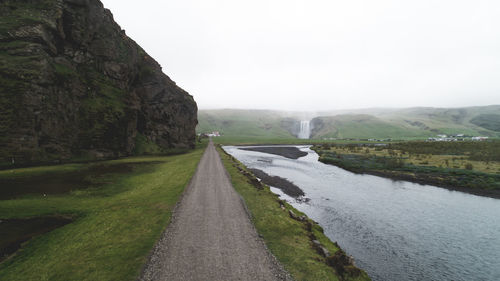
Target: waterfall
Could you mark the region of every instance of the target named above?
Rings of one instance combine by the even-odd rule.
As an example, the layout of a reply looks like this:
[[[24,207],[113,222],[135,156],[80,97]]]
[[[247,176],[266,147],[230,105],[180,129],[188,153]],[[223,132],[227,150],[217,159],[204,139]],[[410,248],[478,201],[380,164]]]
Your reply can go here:
[[[301,121],[300,124],[300,130],[298,136],[298,138],[303,139],[309,139],[310,137],[310,121]]]

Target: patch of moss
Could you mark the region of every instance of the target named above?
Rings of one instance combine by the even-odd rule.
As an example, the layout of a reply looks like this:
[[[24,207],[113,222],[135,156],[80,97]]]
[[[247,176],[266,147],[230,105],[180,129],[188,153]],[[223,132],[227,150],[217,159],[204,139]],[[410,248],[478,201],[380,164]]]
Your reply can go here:
[[[40,56],[19,56],[11,55],[5,51],[0,51],[0,74],[9,77],[13,77],[27,81],[30,81],[39,77],[40,73]]]
[[[47,18],[51,17],[56,10],[56,1],[52,0],[26,1],[11,1],[7,0],[2,2],[2,6],[0,8],[0,33],[6,33],[14,30],[22,26],[28,26],[46,22]]]
[[[75,77],[76,75],[75,70],[66,65],[57,63],[54,63],[53,66],[56,74],[62,77],[66,78]]]
[[[133,151],[134,155],[155,154],[159,154],[164,152],[164,150],[159,146],[155,143],[146,138],[145,136],[139,133],[138,133],[136,137],[135,138],[135,146]]]
[[[125,111],[125,99],[126,91],[117,86],[114,82],[105,76],[97,72],[92,66],[86,66],[78,70],[83,76],[81,78],[88,87],[88,94],[83,100],[79,110],[79,118],[81,121],[81,129],[80,138],[84,148],[101,147],[103,142],[105,142],[105,147],[116,149],[122,149],[120,145],[127,136],[127,123]]]
[[[15,41],[6,42],[2,42],[2,44],[0,44],[0,52],[8,53],[9,50],[25,48],[31,43],[25,41],[19,40],[13,40]]]
[[[154,75],[155,72],[152,67],[144,63],[140,65],[139,70],[139,79],[142,80],[143,80],[150,77]]]
[[[20,81],[14,79],[10,79],[1,75],[0,76],[0,143],[6,143],[9,137],[9,133],[15,125],[16,117],[16,112],[18,112],[20,101],[21,96],[16,94],[25,89],[26,85]],[[9,153],[3,149],[0,152],[0,158],[7,157],[6,153]]]

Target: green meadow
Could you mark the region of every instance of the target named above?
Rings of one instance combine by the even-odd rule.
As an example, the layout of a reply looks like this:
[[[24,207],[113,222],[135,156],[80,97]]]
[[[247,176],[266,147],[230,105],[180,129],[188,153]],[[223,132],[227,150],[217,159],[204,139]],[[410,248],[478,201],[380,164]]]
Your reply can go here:
[[[72,222],[42,235],[36,236],[24,243],[20,249],[0,263],[0,280],[133,280],[137,278],[154,244],[170,221],[172,210],[195,171],[204,149],[204,145],[191,152],[178,155],[133,157],[115,160],[83,164],[73,164],[27,168],[0,171],[0,179],[3,189],[10,187],[4,183],[26,187],[17,194],[6,193],[0,202],[0,219],[7,221],[11,219],[31,219],[39,217],[61,217],[72,220]],[[43,191],[37,183],[49,179],[57,182],[58,177],[62,179],[59,189]],[[68,184],[71,188],[65,188],[64,183]]]

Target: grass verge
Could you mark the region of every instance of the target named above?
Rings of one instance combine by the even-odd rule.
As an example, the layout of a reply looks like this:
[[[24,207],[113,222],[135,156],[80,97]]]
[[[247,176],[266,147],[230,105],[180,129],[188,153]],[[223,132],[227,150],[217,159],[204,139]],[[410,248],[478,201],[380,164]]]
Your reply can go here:
[[[109,165],[146,162],[149,164],[139,165],[127,174],[107,174],[99,176],[99,184],[86,189],[79,189],[63,194],[37,194],[25,195],[20,198],[0,201],[0,219],[23,218],[30,218],[42,216],[69,216],[73,218],[73,222],[43,235],[33,238],[12,256],[0,264],[0,279],[5,280],[134,280],[140,273],[141,268],[153,246],[170,220],[172,210],[192,176],[205,148],[201,147],[191,152],[182,155],[166,156],[133,157],[124,159],[99,162],[99,165]],[[33,174],[52,172],[62,173],[82,169],[91,164],[73,164],[56,166],[0,171],[0,177],[29,177]]]
[[[258,232],[264,239],[269,249],[292,275],[297,280],[370,280],[366,273],[359,269],[349,262],[342,264],[341,258],[347,258],[342,250],[325,236],[321,227],[309,219],[298,220],[290,217],[289,210],[293,211],[298,217],[305,215],[288,204],[279,200],[278,196],[270,191],[269,187],[256,188],[249,179],[248,172],[243,165],[218,147],[218,151],[229,174],[233,185],[237,192],[243,197],[252,216],[252,220]],[[312,240],[318,240],[329,252],[331,256],[327,258],[314,248]],[[279,206],[283,203],[284,209]]]

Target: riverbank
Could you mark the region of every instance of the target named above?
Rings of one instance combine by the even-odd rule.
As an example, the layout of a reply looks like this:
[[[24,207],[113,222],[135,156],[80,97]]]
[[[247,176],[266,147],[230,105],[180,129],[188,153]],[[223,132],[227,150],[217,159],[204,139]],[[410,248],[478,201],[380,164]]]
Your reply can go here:
[[[473,154],[456,144],[447,144],[453,147],[454,154],[443,154],[451,152],[441,144],[402,143],[381,147],[359,145],[337,145],[333,144],[316,145],[311,148],[320,156],[319,161],[327,164],[331,164],[355,173],[375,175],[387,178],[437,186],[451,190],[459,191],[481,196],[500,199],[500,164],[495,158],[482,161],[473,158]],[[488,153],[479,149],[479,145],[474,153]],[[436,145],[440,145],[440,150],[432,150]],[[495,152],[491,152],[488,157],[495,157]],[[486,149],[493,150],[492,146],[486,146]]]
[[[287,203],[279,199],[277,195],[271,192],[269,187],[260,183],[246,167],[219,147],[218,150],[235,189],[243,198],[251,214],[253,222],[258,232],[263,238],[268,248],[291,274],[297,280],[370,280],[366,273],[354,265],[352,259],[346,255],[344,251],[339,248],[337,244],[331,241],[325,236],[321,227]]]
[[[307,155],[307,153],[300,150],[296,147],[292,146],[258,146],[254,147],[243,147],[239,148],[239,149],[243,150],[260,152],[273,154],[285,157],[291,159],[297,159],[299,158]]]
[[[307,147],[302,147],[309,155],[297,160],[289,159],[274,155],[243,151],[234,146],[225,146],[224,149],[248,167],[260,169],[272,175],[286,178],[301,188],[309,200],[306,202],[290,198],[277,189],[271,187],[274,192],[279,194],[298,210],[305,213],[322,227],[326,236],[335,241],[348,253],[354,257],[357,265],[365,270],[373,280],[382,281],[419,280],[440,280],[445,276],[450,280],[494,280],[500,273],[496,266],[500,251],[500,227],[497,216],[500,211],[500,200],[458,192],[451,192],[443,188],[404,181],[396,181],[383,177],[356,174],[340,168],[320,162],[316,153]],[[485,263],[476,263],[480,259]]]
[[[170,221],[172,210],[193,174],[204,150],[204,145],[195,150],[181,155],[136,157],[93,163],[35,167],[0,171],[0,180],[13,185],[2,185],[2,189],[25,187],[21,193],[7,192],[4,198],[0,200],[0,220],[10,221],[14,219],[18,221],[49,217],[68,217],[73,221],[42,235],[37,235],[22,245],[19,250],[0,263],[0,276],[6,280],[132,280],[136,279],[154,244]],[[53,189],[44,181],[50,181],[57,186]],[[11,232],[20,236],[24,233]]]

